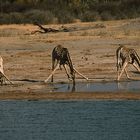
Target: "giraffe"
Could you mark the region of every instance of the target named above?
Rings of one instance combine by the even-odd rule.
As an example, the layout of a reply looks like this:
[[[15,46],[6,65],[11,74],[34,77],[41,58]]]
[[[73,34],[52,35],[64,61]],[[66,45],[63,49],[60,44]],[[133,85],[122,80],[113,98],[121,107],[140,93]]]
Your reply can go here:
[[[7,80],[8,81],[12,84],[13,84],[7,77],[4,73],[3,64],[3,59],[0,55],[0,82],[2,86],[6,81]]]
[[[119,45],[119,47],[116,51],[117,63],[116,67],[117,65],[117,70],[118,74],[117,79],[119,81],[124,71],[125,71],[125,73],[128,79],[130,79],[130,78],[129,76],[126,67],[127,69],[128,64],[132,64],[140,73],[140,59],[137,53],[134,49],[128,48],[127,48],[123,45]],[[121,69],[121,71],[119,74],[119,70]]]
[[[53,49],[52,54],[52,72],[49,76],[45,81],[46,83],[51,77],[51,82],[53,82],[53,76],[56,70],[59,68],[61,69],[61,66],[63,66],[66,72],[68,79],[73,81],[73,85],[75,85],[75,73],[77,73],[81,76],[87,80],[89,79],[83,75],[77,70],[74,67],[71,60],[69,52],[67,48],[62,47],[62,45],[58,45]],[[67,68],[68,66],[69,68],[70,72],[70,76]]]

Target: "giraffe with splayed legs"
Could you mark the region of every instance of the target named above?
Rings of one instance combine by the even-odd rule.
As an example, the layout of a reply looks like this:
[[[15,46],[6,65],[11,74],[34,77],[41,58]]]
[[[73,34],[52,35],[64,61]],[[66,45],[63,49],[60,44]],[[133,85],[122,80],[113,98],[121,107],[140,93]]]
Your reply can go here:
[[[140,73],[140,59],[137,53],[134,49],[128,48],[123,45],[119,45],[119,47],[116,51],[117,63],[117,69],[118,73],[117,80],[119,81],[124,71],[128,79],[130,79],[129,74],[128,76],[127,68],[128,64],[132,64]],[[121,70],[121,72],[118,71]]]
[[[73,81],[74,86],[75,84],[75,73],[77,73],[81,76],[87,80],[89,79],[86,77],[73,67],[73,66],[70,56],[68,49],[61,46],[62,45],[58,45],[53,49],[52,54],[52,72],[49,76],[45,81],[46,83],[51,77],[51,82],[53,82],[53,76],[55,72],[59,67],[60,69],[62,65],[63,66],[66,72],[68,79]],[[68,69],[69,67],[70,73],[69,75]]]

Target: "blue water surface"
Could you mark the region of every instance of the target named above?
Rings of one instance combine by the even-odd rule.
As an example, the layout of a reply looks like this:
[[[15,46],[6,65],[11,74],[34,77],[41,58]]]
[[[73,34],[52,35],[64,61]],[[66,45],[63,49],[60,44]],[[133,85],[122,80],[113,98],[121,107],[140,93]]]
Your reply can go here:
[[[106,101],[98,100],[100,101],[95,100],[81,101],[47,101],[43,100],[35,101],[18,101],[0,101],[0,140],[140,140],[140,101],[117,101],[111,100]]]
[[[94,82],[88,83],[82,82],[76,83],[75,87],[74,88],[72,84],[66,83],[54,84],[54,87],[53,92],[73,92],[71,91],[80,92],[120,92],[118,91],[123,92],[123,91],[128,92],[135,92],[140,93],[140,81],[131,81],[117,82],[113,81],[115,82]]]

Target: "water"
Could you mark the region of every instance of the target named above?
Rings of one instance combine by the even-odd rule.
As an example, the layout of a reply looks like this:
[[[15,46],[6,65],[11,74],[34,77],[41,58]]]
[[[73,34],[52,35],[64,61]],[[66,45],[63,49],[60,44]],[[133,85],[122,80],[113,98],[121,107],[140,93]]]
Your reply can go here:
[[[0,140],[140,140],[140,101],[98,101],[94,100],[88,101],[43,101],[16,101],[0,101]]]
[[[93,83],[76,83],[75,87],[74,88],[72,84],[65,83],[61,84],[54,84],[54,88],[53,91],[56,92],[69,92],[73,91],[80,92],[107,92],[122,91],[135,92],[139,92],[140,90],[140,81],[126,81],[124,82],[101,82],[97,83],[99,82]]]

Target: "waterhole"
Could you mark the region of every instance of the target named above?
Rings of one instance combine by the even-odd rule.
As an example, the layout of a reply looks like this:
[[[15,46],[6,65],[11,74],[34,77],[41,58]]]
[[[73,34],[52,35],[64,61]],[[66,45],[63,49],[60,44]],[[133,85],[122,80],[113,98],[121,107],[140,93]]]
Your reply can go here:
[[[53,89],[54,92],[73,92],[71,91],[80,92],[116,92],[120,91],[123,92],[121,91],[135,92],[139,92],[140,90],[140,81],[129,81],[121,82],[117,82],[113,81],[115,82],[98,82],[94,83],[96,82],[88,83],[80,82],[75,84],[77,85],[73,86],[73,85],[69,83],[65,83],[53,84],[54,88]]]

